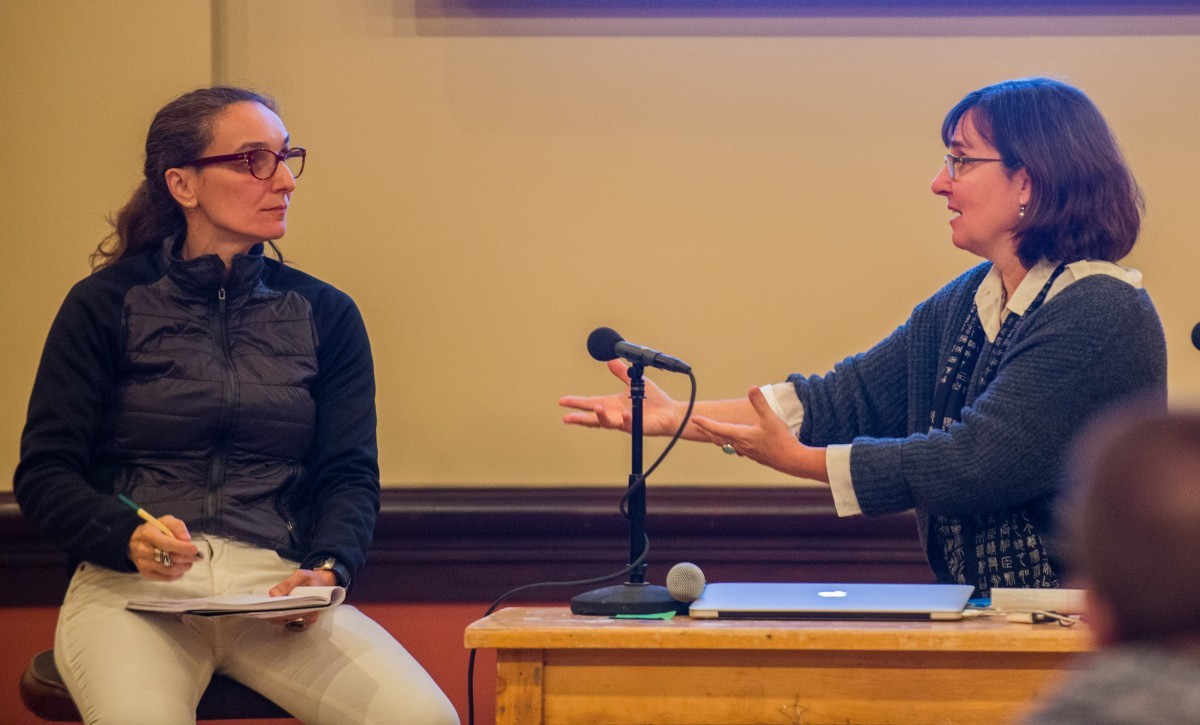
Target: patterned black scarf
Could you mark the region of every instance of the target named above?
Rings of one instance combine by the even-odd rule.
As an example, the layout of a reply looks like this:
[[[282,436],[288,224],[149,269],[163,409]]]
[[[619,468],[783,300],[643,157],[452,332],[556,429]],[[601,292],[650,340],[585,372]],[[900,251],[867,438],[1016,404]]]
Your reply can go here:
[[[976,586],[978,596],[988,596],[991,587],[1055,587],[1058,580],[1046,551],[1040,528],[1030,514],[1029,505],[1025,503],[1008,509],[981,514],[933,516],[930,530],[929,554],[940,579]],[[958,337],[945,362],[935,390],[933,407],[930,413],[930,430],[946,430],[960,420],[967,393],[973,381],[980,395],[995,376],[999,364],[1021,322],[1040,307],[1052,285],[1065,268],[1065,263],[1055,270],[1023,315],[1009,314],[1005,319],[981,367],[977,364],[986,339],[980,322],[976,305],[972,305]]]

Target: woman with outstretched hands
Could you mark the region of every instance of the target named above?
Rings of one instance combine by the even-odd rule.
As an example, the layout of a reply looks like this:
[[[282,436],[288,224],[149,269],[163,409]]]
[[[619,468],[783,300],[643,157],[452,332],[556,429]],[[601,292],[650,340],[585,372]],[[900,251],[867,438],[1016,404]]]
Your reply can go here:
[[[938,582],[972,584],[983,597],[994,587],[1055,587],[1059,583],[1058,558],[1050,542],[1052,506],[1059,492],[1059,472],[1068,443],[1089,419],[1123,398],[1146,395],[1166,403],[1166,350],[1161,324],[1138,271],[1118,265],[1138,239],[1142,206],[1140,192],[1101,113],[1080,90],[1054,79],[1030,78],[997,83],[969,93],[947,113],[940,132],[948,152],[930,188],[947,203],[952,244],[985,260],[915,307],[905,322],[871,349],[842,361],[825,375],[793,375],[783,382],[752,388],[745,399],[698,402],[683,437],[709,443],[792,476],[829,483],[839,515],[880,515],[915,509],[923,546]],[[629,430],[628,394],[562,397],[567,424]],[[643,427],[648,435],[671,435],[677,428],[687,407],[647,380]],[[627,386],[629,376],[620,360],[608,367]]]

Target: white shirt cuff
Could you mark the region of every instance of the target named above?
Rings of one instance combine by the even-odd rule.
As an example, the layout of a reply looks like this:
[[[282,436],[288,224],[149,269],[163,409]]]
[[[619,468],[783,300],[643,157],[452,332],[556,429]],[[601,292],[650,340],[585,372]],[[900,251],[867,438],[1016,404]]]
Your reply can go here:
[[[826,466],[835,508],[839,516],[845,517],[862,513],[851,479],[850,460],[852,445],[846,444],[826,446]]]
[[[793,434],[798,436],[804,418],[804,408],[796,393],[795,388],[790,382],[783,382],[758,387],[771,409],[789,426]]]

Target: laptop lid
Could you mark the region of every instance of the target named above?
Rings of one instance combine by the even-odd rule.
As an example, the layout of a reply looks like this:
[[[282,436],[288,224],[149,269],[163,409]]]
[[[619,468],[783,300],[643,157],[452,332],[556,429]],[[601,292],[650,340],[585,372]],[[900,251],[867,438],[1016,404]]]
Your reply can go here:
[[[835,619],[948,620],[960,619],[974,589],[969,585],[928,584],[772,583],[715,583],[707,585],[701,596],[690,605],[689,614],[693,618],[746,619]]]

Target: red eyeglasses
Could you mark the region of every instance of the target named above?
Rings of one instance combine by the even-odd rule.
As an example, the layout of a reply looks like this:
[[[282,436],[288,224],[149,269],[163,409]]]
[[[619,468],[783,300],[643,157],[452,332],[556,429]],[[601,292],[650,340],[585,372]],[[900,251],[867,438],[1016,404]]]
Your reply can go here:
[[[200,158],[181,165],[200,167],[216,163],[240,161],[245,162],[254,177],[261,180],[270,179],[276,172],[280,161],[285,164],[294,178],[299,178],[303,171],[306,158],[306,148],[295,148],[282,152],[276,152],[262,147],[243,152]]]

